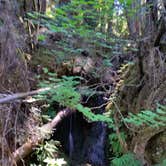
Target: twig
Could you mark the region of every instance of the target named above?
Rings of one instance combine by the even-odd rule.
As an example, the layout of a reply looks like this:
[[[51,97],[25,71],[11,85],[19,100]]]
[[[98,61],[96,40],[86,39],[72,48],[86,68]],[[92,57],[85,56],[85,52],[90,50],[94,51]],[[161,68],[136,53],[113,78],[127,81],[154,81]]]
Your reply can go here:
[[[126,141],[122,139],[120,131],[118,126],[118,122],[117,118],[118,120],[117,115],[117,111],[114,115],[114,119],[116,128],[116,133],[118,137],[118,139],[120,143],[123,150],[123,153],[127,153],[128,151],[128,149]]]
[[[117,112],[118,112],[122,119],[124,124],[127,128],[128,129],[134,132],[139,132],[130,127],[128,125],[125,121],[125,119],[118,106],[119,105],[115,104],[117,103],[112,100],[112,102],[115,106]]]

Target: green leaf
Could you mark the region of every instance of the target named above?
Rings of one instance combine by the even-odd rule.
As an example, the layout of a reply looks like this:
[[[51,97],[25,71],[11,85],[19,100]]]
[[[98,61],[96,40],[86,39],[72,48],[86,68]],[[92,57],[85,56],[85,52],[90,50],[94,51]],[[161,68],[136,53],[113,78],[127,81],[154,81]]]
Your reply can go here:
[[[42,34],[41,34],[37,36],[39,42],[40,41],[44,41],[46,38],[46,36]]]
[[[46,75],[48,72],[48,68],[44,67],[43,70],[43,71]]]

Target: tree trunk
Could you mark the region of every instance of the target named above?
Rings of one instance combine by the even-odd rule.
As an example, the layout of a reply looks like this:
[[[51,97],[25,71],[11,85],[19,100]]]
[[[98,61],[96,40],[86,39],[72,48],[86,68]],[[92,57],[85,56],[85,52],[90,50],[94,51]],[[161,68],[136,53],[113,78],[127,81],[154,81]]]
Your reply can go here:
[[[25,92],[29,91],[28,70],[27,66],[26,55],[29,51],[29,46],[27,43],[28,36],[24,27],[21,17],[24,17],[26,12],[34,10],[34,4],[31,3],[39,1],[19,0],[1,0],[0,3],[0,81],[0,93],[7,93],[11,94],[15,92],[21,92],[19,91]],[[0,104],[0,165],[7,166],[11,165],[10,161],[12,158],[12,151],[16,149],[18,142],[17,137],[21,133],[17,134],[17,130],[18,126],[23,125],[28,120],[24,116],[21,107],[20,103],[14,103],[16,102],[8,104]],[[46,0],[40,1],[40,5]],[[43,10],[44,6],[41,6],[41,10]]]
[[[156,26],[155,18],[153,21],[153,12],[151,12],[148,17],[152,18],[150,21],[152,26],[147,26],[150,23],[145,22],[147,29],[145,31],[151,31],[153,24],[156,28],[153,32],[148,34],[150,36],[146,39],[146,32],[142,37],[138,43],[138,48],[139,50],[137,55],[137,59],[134,65],[129,65],[128,69],[126,69],[122,72],[123,76],[121,78],[122,85],[117,88],[117,92],[116,96],[118,96],[116,100],[116,105],[118,105],[118,109],[124,114],[131,112],[135,114],[139,113],[142,109],[150,109],[155,111],[157,102],[161,104],[166,105],[166,73],[165,75],[166,69],[166,63],[165,59],[166,55],[166,40],[165,42],[166,36],[166,17],[164,14],[160,16],[160,20]],[[158,134],[159,132],[163,132],[166,128],[165,127],[161,127],[154,129],[147,127],[137,129],[137,133],[133,133],[133,137],[132,142],[129,147],[130,150],[136,153],[136,155],[142,160],[144,164],[147,163],[150,165],[149,161],[146,157],[146,147],[149,142],[151,138]],[[114,105],[114,103],[110,103],[107,107],[117,111],[117,109]],[[134,31],[130,33],[132,35]]]

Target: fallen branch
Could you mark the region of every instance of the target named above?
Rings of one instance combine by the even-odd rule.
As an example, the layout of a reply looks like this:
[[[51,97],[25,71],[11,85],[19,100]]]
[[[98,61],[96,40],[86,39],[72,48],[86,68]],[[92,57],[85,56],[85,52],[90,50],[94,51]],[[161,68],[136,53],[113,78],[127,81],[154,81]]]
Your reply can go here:
[[[45,92],[51,90],[52,88],[53,87],[47,87],[45,88],[43,88],[36,90],[28,92],[18,93],[10,95],[5,95],[5,97],[1,98],[0,99],[0,104],[3,104],[8,103],[15,100],[27,97],[27,96],[31,96],[39,94],[43,92]],[[53,88],[56,88],[60,86],[56,86],[54,87]]]
[[[73,113],[73,111],[69,109],[65,109],[65,110],[60,111],[54,118],[52,121],[46,124],[41,127],[41,132],[42,130],[44,131],[48,131],[45,133],[40,134],[42,135],[37,135],[35,136],[31,139],[25,143],[14,152],[13,153],[13,157],[16,163],[24,158],[30,154],[36,146],[40,144],[42,141],[48,137],[48,132],[50,135],[52,130],[53,132],[53,130],[58,124],[58,123],[62,121],[62,119],[63,119]]]

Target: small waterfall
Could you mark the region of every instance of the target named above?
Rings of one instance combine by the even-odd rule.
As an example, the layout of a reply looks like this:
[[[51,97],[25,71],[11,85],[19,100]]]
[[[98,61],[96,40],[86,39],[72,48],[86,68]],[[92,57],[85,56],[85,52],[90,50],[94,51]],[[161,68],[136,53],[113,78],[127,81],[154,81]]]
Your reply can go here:
[[[70,123],[69,136],[69,157],[72,158],[72,156],[74,148],[74,143],[72,129],[72,115],[70,118]]]
[[[107,159],[106,158],[106,153],[105,149],[107,136],[107,126],[105,123],[101,122],[96,122],[90,123],[85,119],[81,113],[77,112],[63,120],[57,129],[55,135],[55,139],[59,140],[61,142],[64,152],[69,156],[70,160],[70,166],[76,166],[89,163],[93,166],[106,166]],[[88,102],[86,106],[93,107],[102,105],[104,102],[103,98],[100,94],[100,96],[97,96]],[[100,108],[92,111],[98,114],[103,113],[104,109],[105,108]]]
[[[93,124],[90,132],[85,142],[83,151],[83,155],[86,161],[94,166],[104,166],[106,165],[105,150],[106,131],[107,129],[106,124],[102,122],[97,122]]]
[[[107,133],[107,125],[103,122],[94,122],[93,124],[92,122],[91,128],[87,137],[84,143],[83,154],[85,161],[93,166],[105,166],[106,164],[106,158],[105,149]],[[103,97],[101,96],[97,96],[94,101],[93,101],[95,105],[99,106],[103,104],[104,102]],[[100,108],[95,110],[95,113],[99,114],[100,112],[101,114],[104,112],[104,108]]]

